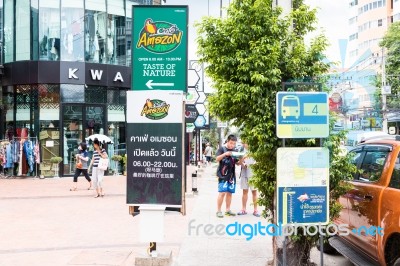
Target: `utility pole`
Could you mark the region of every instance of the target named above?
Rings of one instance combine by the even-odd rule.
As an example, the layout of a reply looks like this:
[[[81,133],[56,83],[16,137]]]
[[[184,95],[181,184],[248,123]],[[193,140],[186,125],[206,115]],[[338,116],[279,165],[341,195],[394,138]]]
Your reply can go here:
[[[382,97],[382,124],[383,132],[387,133],[388,131],[387,112],[387,100],[386,95],[387,97],[386,85],[387,87],[386,80],[386,58],[384,54],[384,48],[382,48],[382,87],[381,91]]]

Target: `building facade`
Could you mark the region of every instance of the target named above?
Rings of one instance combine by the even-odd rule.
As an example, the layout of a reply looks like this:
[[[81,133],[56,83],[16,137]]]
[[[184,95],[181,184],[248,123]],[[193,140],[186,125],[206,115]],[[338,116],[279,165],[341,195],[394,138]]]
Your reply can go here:
[[[126,91],[130,88],[131,78],[131,51],[132,5],[145,4],[145,5],[160,4],[161,0],[157,1],[147,0],[0,0],[0,42],[2,54],[2,85],[0,89],[0,138],[6,142],[16,143],[26,140],[32,141],[33,146],[38,145],[40,153],[35,159],[34,174],[48,176],[53,174],[50,159],[54,157],[63,157],[60,175],[67,176],[73,174],[75,168],[74,155],[80,142],[92,134],[107,134],[113,141],[115,145],[108,145],[109,155],[114,153],[114,147],[122,147],[125,142],[125,123]],[[19,169],[26,159],[21,158],[12,163],[12,174],[33,174]]]
[[[376,79],[377,75],[382,73],[385,53],[379,44],[391,24],[394,20],[394,10],[395,5],[398,0],[349,0],[348,32],[346,62],[345,67],[335,74],[335,84],[333,88],[334,92],[340,93],[343,100],[345,119],[345,128],[354,129],[382,130],[383,124],[383,114],[379,105],[380,99],[375,99],[375,91],[381,87],[376,85]]]

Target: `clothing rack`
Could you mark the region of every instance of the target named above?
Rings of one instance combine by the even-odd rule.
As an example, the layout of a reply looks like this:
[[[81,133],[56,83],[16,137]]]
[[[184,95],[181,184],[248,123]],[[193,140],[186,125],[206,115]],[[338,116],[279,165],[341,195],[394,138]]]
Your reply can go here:
[[[34,178],[38,177],[38,168],[34,154],[34,150],[35,146],[38,142],[38,137],[13,137],[10,142],[14,145],[18,141],[20,146],[12,146],[12,166],[11,170],[14,176],[29,176]],[[31,165],[27,162],[26,168],[27,167],[32,170],[25,173],[22,172],[23,163],[22,158],[23,158],[24,148],[23,146],[26,141],[30,141],[32,145],[30,152],[32,152],[26,156],[30,157],[24,159],[28,161],[31,160]],[[18,168],[14,167],[18,164]]]

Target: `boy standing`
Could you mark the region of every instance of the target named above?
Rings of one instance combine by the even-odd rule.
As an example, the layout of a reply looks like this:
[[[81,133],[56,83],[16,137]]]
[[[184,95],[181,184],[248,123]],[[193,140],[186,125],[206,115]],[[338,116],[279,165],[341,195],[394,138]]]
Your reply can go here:
[[[247,213],[246,208],[248,197],[248,192],[250,188],[252,195],[253,204],[254,208],[253,215],[257,217],[261,217],[257,209],[257,190],[253,187],[249,185],[249,181],[253,175],[253,173],[251,167],[255,162],[256,161],[252,158],[248,156],[248,145],[244,143],[244,151],[246,154],[241,164],[242,166],[241,174],[240,178],[241,182],[241,187],[243,191],[242,200],[242,210],[237,214],[240,215],[246,215]]]
[[[216,156],[216,161],[220,163],[217,171],[218,181],[218,191],[219,193],[217,201],[217,212],[216,214],[218,218],[223,218],[223,215],[221,209],[224,198],[226,197],[225,201],[226,203],[226,210],[225,215],[230,216],[235,216],[236,214],[231,211],[230,208],[232,197],[232,193],[235,193],[236,182],[235,169],[235,165],[240,162],[231,155],[236,145],[237,138],[233,135],[229,135],[226,142],[223,146],[218,149]]]

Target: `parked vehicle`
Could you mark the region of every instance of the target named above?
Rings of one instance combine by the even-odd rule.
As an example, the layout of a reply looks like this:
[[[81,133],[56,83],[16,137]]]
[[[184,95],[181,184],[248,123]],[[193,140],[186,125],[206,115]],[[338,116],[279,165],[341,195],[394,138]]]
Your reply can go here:
[[[352,160],[359,170],[354,176],[354,179],[350,182],[353,186],[351,190],[341,197],[339,200],[343,207],[339,217],[335,222],[337,225],[342,224],[348,224],[351,231],[348,236],[342,235],[338,235],[330,238],[329,242],[331,246],[348,258],[356,265],[400,265],[400,136],[389,136],[378,138],[374,138],[358,145],[350,151],[353,155]],[[373,232],[370,234],[367,229],[372,228],[372,226],[383,228],[383,235]]]
[[[349,131],[346,136],[346,141],[345,145],[348,149],[352,149],[353,148],[366,139],[369,139],[373,137],[379,137],[388,136],[390,135],[382,131],[366,131],[358,130],[356,131]]]

